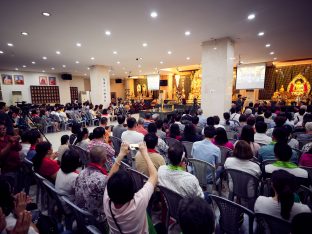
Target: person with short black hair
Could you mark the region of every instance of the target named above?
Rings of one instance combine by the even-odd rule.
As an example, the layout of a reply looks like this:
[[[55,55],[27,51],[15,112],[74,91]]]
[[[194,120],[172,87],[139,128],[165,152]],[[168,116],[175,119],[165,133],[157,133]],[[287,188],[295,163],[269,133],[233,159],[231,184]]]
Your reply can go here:
[[[69,150],[69,136],[67,135],[63,135],[61,138],[61,144],[59,148],[58,147],[57,155],[57,159],[60,163],[62,161],[62,157],[65,151],[68,150]]]
[[[121,139],[123,142],[127,142],[129,144],[137,144],[143,141],[144,137],[144,135],[143,134],[136,131],[137,123],[136,119],[134,117],[130,117],[126,119],[128,120],[127,121],[128,129],[122,133],[121,138]]]
[[[234,147],[233,143],[228,140],[227,134],[224,128],[216,128],[216,134],[213,140],[212,139],[212,143],[218,146],[223,146],[233,150],[234,148]]]
[[[178,220],[183,234],[194,234],[192,233],[201,234],[210,234],[214,233],[215,227],[215,218],[214,213],[209,204],[204,199],[197,197],[187,198],[182,199],[179,203],[178,214]]]
[[[118,125],[114,126],[113,131],[113,136],[118,138],[121,139],[121,136],[123,132],[127,130],[127,129],[125,126],[124,128],[125,116],[121,115],[118,115],[117,118]]]
[[[155,123],[157,127],[157,130],[156,135],[163,140],[166,138],[166,134],[163,130],[163,121],[161,119],[157,119]]]
[[[297,214],[304,213],[309,213],[311,212],[310,208],[306,205],[300,203],[296,203],[294,194],[298,188],[298,184],[297,184],[295,176],[284,170],[277,170],[272,173],[271,180],[272,184],[272,188],[274,191],[274,197],[270,197],[260,196],[257,199],[255,203],[254,210],[256,213],[262,213],[270,215],[276,217],[291,221]]]
[[[29,141],[30,136],[31,134],[31,130],[27,130],[20,132],[21,134],[20,133],[21,139],[21,144],[22,148],[20,152],[22,157],[25,158],[27,154],[28,153],[31,146],[30,142]]]
[[[256,156],[258,152],[259,148],[260,150],[260,146],[259,144],[254,142],[254,128],[247,124],[242,129],[241,134],[239,138],[241,140],[243,140],[250,144],[250,146],[252,150],[254,156]]]
[[[159,138],[156,134],[157,132],[157,127],[155,123],[150,123],[148,126],[148,133],[150,133],[156,135],[158,137],[158,143],[155,148],[155,149],[158,153],[164,157],[168,156],[167,155],[168,146],[163,139]]]
[[[255,125],[256,133],[254,135],[254,142],[255,142],[262,145],[266,145],[271,143],[272,142],[272,138],[266,135],[267,128],[267,124],[266,123],[262,121],[257,121]]]
[[[41,134],[38,129],[31,129],[29,135],[29,142],[31,145],[29,150],[26,156],[27,159],[31,161],[34,156],[35,156],[36,152],[36,144],[37,144],[42,141],[42,137]]]
[[[267,124],[268,128],[274,128],[275,126],[275,124],[272,118],[272,112],[268,110],[264,113],[264,122]]]
[[[175,116],[174,114],[174,124],[177,124],[178,125],[181,132],[183,132],[185,127],[185,125],[181,123],[181,115],[180,114],[176,114]]]
[[[168,138],[169,137],[173,138],[177,140],[181,140],[182,138],[179,126],[178,124],[174,123],[175,124],[171,124],[168,134]]]
[[[158,176],[159,184],[172,190],[184,197],[194,197],[199,196],[204,198],[203,192],[196,177],[188,172],[185,171],[184,156],[184,147],[180,141],[171,145],[168,150],[168,156],[170,164],[166,165],[160,166],[158,170]]]
[[[80,147],[85,150],[87,150],[89,142],[90,142],[89,136],[89,132],[87,128],[83,128],[80,134],[78,134],[77,141],[76,140],[76,145]]]
[[[273,132],[275,128],[278,128],[283,127],[283,126],[286,122],[287,119],[285,115],[281,113],[279,113],[274,119],[275,127],[273,128],[268,129],[266,133],[268,136],[273,137]]]
[[[187,123],[185,126],[185,127],[181,140],[182,141],[194,142],[202,140],[202,137],[196,133],[196,131],[195,126],[191,123]]]

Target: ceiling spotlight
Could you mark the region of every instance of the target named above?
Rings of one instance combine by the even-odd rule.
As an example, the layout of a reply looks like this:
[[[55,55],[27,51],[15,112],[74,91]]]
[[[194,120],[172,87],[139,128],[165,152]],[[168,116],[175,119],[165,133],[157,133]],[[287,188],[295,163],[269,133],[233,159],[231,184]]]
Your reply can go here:
[[[166,52],[170,55],[172,54],[172,51],[170,51]]]
[[[252,20],[255,19],[255,14],[249,14],[247,18],[248,20]]]
[[[143,47],[147,47],[149,45],[147,43],[143,43],[142,45]]]
[[[190,60],[190,57],[187,57],[186,60]]]
[[[120,61],[115,62],[118,64],[120,64]]]
[[[42,70],[43,73],[45,73],[45,70]]]
[[[90,70],[90,67],[87,67],[87,70]]]
[[[92,57],[89,59],[93,60],[96,58]]]
[[[151,12],[150,16],[153,18],[157,18],[158,14],[158,13],[154,11],[152,12]]]
[[[78,64],[81,62],[77,61],[74,63]]]
[[[28,33],[26,32],[21,32],[21,35],[28,36]]]
[[[26,65],[22,65],[23,69],[24,68],[28,67]]]
[[[47,17],[50,16],[50,13],[46,12],[42,12],[42,15]]]
[[[260,32],[259,31],[258,36],[263,36],[264,34],[264,32]]]
[[[36,64],[36,62],[34,61],[30,62],[33,64]]]
[[[87,76],[86,72],[84,75],[85,76]]]
[[[272,52],[270,52],[270,55],[274,55],[275,54],[272,50]]]
[[[217,47],[212,48],[215,50],[217,50]]]
[[[83,45],[81,43],[77,42],[76,45],[77,47],[81,47]]]
[[[60,51],[56,51],[56,54],[59,55],[62,53]]]
[[[11,43],[7,43],[7,45],[10,47],[12,47],[15,46]]]
[[[112,35],[111,34],[111,32],[107,30],[106,29],[105,34],[108,36]]]
[[[47,60],[47,57],[45,56],[42,57],[43,60]]]
[[[163,64],[163,61],[160,61],[160,64]]]
[[[62,65],[63,68],[66,68],[66,65]]]
[[[17,71],[20,69],[16,68],[14,69]]]
[[[51,70],[55,70],[54,66],[53,68],[52,66]]]
[[[274,60],[277,60],[277,57],[274,57]]]
[[[0,54],[3,54],[4,52],[0,50]]]
[[[271,46],[270,44],[266,44],[265,47],[267,47],[267,48]]]
[[[192,33],[190,31],[185,31],[185,36],[188,36]]]
[[[118,51],[113,51],[113,55],[114,53],[116,56],[117,52]]]

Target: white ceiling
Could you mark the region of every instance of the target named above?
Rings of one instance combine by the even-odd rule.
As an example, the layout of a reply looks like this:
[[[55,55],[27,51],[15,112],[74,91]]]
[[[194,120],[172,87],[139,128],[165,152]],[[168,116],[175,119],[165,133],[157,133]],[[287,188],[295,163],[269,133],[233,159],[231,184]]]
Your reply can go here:
[[[158,69],[195,64],[199,64],[201,59],[201,42],[214,38],[229,37],[235,39],[235,57],[241,56],[241,60],[246,63],[270,61],[276,56],[278,61],[307,58],[312,58],[311,0],[302,0],[298,1],[288,0],[175,0],[29,0],[1,0],[0,7],[1,11],[0,30],[0,50],[5,53],[0,55],[0,68],[12,70],[17,68],[21,71],[69,72],[78,75],[88,74],[87,67],[96,64],[112,66],[114,77],[125,77],[130,70],[132,75],[138,75],[141,69],[143,74],[151,73]],[[257,17],[252,21],[247,21],[247,15],[254,12]],[[151,11],[157,11],[158,17],[154,20],[150,16]],[[41,12],[49,12],[52,16],[48,17],[42,16]],[[256,35],[261,31],[266,32],[262,38]],[[191,35],[187,37],[183,34],[187,30],[191,31]],[[106,30],[111,30],[111,36],[104,35]],[[29,32],[28,36],[21,36],[22,31]],[[79,49],[76,45],[77,41],[83,44]],[[13,43],[14,47],[8,47],[7,42]],[[272,44],[269,49],[264,46],[268,43]],[[145,41],[149,45],[146,47],[141,46]],[[172,51],[172,55],[167,54],[168,49]],[[117,51],[119,55],[114,55],[112,51]],[[61,55],[56,54],[57,50],[61,51]],[[43,60],[43,55],[49,59]],[[139,57],[144,58],[136,62]],[[270,56],[271,51],[276,53]],[[75,61],[81,62],[76,65]],[[35,65],[30,63],[36,61]],[[185,59],[190,56],[190,60]],[[61,67],[65,64],[66,68]]]

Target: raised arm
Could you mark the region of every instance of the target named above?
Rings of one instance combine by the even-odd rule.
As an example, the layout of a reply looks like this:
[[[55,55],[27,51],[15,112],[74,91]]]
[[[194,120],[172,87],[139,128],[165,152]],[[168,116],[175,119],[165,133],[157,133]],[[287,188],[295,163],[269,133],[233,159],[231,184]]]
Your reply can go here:
[[[116,159],[115,162],[112,167],[109,173],[108,178],[109,178],[115,173],[118,171],[121,164],[121,162],[128,153],[129,151],[129,145],[127,143],[123,142],[121,145],[119,154]]]

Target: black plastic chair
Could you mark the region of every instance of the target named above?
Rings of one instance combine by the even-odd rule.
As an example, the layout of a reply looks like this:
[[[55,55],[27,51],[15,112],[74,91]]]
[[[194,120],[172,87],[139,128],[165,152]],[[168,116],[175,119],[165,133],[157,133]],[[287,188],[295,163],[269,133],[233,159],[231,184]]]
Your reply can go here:
[[[289,234],[291,231],[291,226],[290,222],[280,218],[266,214],[260,213],[255,213],[255,215],[257,222],[257,233],[261,233],[284,234]]]
[[[110,138],[112,142],[114,150],[115,150],[115,155],[117,156],[119,154],[121,145],[122,144],[122,140],[119,138],[112,136]]]
[[[226,173],[227,173],[229,179],[229,183],[232,182],[232,191],[229,184],[230,189],[229,194],[229,200],[234,201],[235,196],[238,200],[242,201],[239,203],[241,204],[247,203],[247,208],[253,210],[254,204],[256,199],[257,199],[259,192],[259,182],[260,182],[259,178],[246,172],[244,172],[240,170],[230,169],[226,169]]]
[[[186,141],[182,141],[182,143],[186,152],[186,157],[188,158],[192,158],[191,151],[192,151],[193,143],[193,142]]]
[[[24,158],[22,167],[23,175],[23,184],[24,190],[27,195],[29,194],[30,187],[33,180],[33,163],[29,160],[26,158]]]
[[[220,212],[219,222],[220,228],[220,232],[223,233],[231,234],[235,234],[239,233],[241,225],[242,225],[243,221],[243,214],[247,214],[249,219],[249,223],[248,227],[249,231],[249,234],[253,234],[253,228],[254,212],[236,203],[221,197],[214,195],[210,194],[209,196],[214,202],[217,206]]]
[[[174,218],[177,222],[178,218],[178,209],[180,200],[184,199],[183,198],[181,195],[163,186],[158,185],[157,187],[158,187],[160,191],[164,196],[167,208],[167,211],[165,225],[167,231],[168,233],[169,227],[169,223],[170,217]]]
[[[178,140],[174,138],[168,137],[166,137],[164,141],[165,141],[165,142],[169,147],[175,144],[176,143],[180,143],[180,144],[182,143]]]
[[[46,191],[45,186],[43,183],[46,179],[40,175],[38,173],[34,172],[34,178],[37,185],[36,200],[37,206],[40,202],[41,210],[46,210],[44,209],[48,208],[48,199]]]
[[[221,165],[224,165],[225,162],[227,157],[231,157],[233,153],[233,149],[232,151],[231,149],[224,146],[217,146],[220,148],[221,154]]]
[[[135,185],[135,190],[136,192],[140,190],[144,185],[145,183],[148,179],[149,178],[145,175],[133,169],[129,168],[127,170],[131,177]]]

